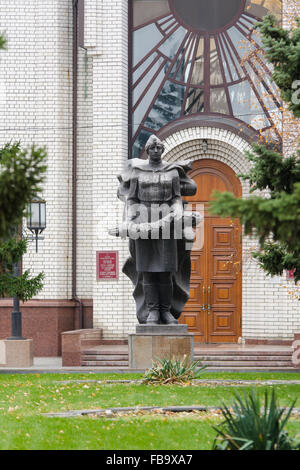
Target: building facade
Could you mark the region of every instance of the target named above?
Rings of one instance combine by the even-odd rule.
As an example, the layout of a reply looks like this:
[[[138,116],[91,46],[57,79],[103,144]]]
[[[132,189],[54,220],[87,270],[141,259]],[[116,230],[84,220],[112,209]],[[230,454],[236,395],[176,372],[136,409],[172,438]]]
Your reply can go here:
[[[60,355],[60,333],[71,329],[98,327],[103,329],[104,340],[126,341],[128,334],[134,332],[136,321],[131,282],[122,274],[122,267],[128,255],[128,241],[108,236],[108,229],[116,225],[122,214],[122,204],[117,198],[118,176],[128,158],[144,157],[143,147],[151,133],[157,134],[165,143],[164,160],[194,160],[193,176],[198,186],[197,195],[189,201],[206,207],[213,189],[228,190],[247,198],[249,185],[237,176],[250,168],[245,154],[255,140],[263,139],[279,148],[290,148],[290,134],[278,91],[271,80],[271,67],[265,61],[259,36],[253,29],[256,21],[271,11],[288,29],[291,17],[300,15],[298,2],[283,0],[231,0],[225,1],[135,0],[48,0],[1,0],[0,31],[5,31],[8,41],[8,51],[1,53],[0,85],[1,145],[11,140],[20,140],[23,145],[46,146],[48,153],[48,171],[43,196],[47,203],[47,226],[37,254],[33,243],[23,260],[23,267],[34,273],[45,271],[45,285],[38,297],[22,306],[24,336],[34,337],[35,355]],[[255,238],[244,237],[238,221],[210,217],[205,209],[205,222],[201,227],[204,243],[192,251],[191,297],[181,318],[199,342],[229,342],[276,343],[289,342],[300,327],[299,303],[296,287],[285,277],[267,277],[249,254],[257,244]],[[98,251],[118,252],[119,279],[98,279],[96,257]],[[9,336],[11,299],[2,299],[0,303],[0,338]]]

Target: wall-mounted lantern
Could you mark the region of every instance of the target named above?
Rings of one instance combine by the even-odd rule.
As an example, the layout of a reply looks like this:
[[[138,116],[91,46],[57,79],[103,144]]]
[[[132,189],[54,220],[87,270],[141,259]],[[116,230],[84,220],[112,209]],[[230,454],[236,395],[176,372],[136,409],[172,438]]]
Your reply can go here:
[[[208,148],[208,141],[205,139],[203,139],[201,144],[202,152],[205,154],[207,152]]]
[[[38,197],[36,197],[29,203],[29,214],[27,220],[27,228],[35,235],[36,245],[36,252],[38,252],[38,240],[41,239],[39,236],[43,231],[46,227],[46,201],[45,201]]]

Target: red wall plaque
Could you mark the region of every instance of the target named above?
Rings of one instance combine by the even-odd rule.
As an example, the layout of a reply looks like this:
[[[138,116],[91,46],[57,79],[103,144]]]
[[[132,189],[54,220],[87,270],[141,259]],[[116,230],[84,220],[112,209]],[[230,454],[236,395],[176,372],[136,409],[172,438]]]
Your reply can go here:
[[[97,274],[97,280],[118,280],[119,274],[118,251],[96,251]]]

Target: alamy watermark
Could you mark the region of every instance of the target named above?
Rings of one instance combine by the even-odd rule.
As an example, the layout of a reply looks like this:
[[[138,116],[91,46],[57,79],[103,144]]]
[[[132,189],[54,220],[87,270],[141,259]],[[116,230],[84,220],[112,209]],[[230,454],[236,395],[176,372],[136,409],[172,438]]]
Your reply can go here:
[[[295,80],[292,84],[292,89],[296,91],[292,94],[292,96],[291,100],[293,104],[300,104],[300,80]]]
[[[109,234],[121,237],[123,239],[129,238],[135,240],[142,239],[161,240],[183,240],[186,244],[186,249],[196,251],[202,250],[204,243],[204,204],[200,203],[187,203],[183,208],[181,204],[175,205],[170,205],[166,203],[142,203],[138,202],[126,206],[125,210],[121,217],[117,218],[124,221],[121,224],[117,222],[117,228],[109,230]]]

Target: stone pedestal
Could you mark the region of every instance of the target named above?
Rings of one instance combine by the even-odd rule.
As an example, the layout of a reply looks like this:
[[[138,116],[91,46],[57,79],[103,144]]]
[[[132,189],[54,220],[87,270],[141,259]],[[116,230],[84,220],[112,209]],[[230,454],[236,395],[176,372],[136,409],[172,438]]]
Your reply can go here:
[[[25,339],[23,340],[4,340],[0,341],[0,362],[1,366],[10,367],[31,367],[33,364],[33,339]]]
[[[161,359],[165,358],[170,359],[174,357],[181,360],[185,356],[189,356],[193,361],[193,335],[188,333],[187,325],[136,325],[136,334],[129,334],[129,367],[135,369],[144,369],[151,368],[154,360],[158,358]]]

